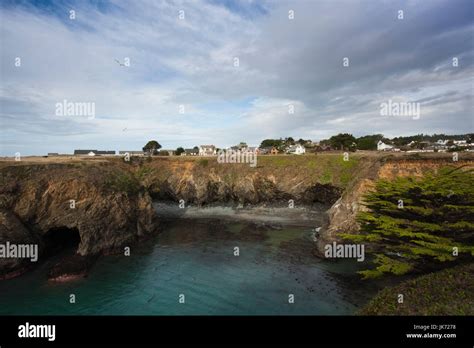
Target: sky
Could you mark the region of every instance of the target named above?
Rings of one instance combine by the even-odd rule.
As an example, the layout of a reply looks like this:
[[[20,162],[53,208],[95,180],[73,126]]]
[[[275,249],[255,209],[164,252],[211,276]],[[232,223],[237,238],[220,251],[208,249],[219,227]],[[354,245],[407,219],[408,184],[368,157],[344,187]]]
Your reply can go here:
[[[0,7],[0,156],[43,155],[49,152],[72,153],[74,149],[140,150],[148,140],[157,140],[166,150],[205,144],[227,147],[243,141],[255,147],[264,139],[286,137],[320,140],[342,132],[358,136],[381,133],[388,137],[426,133],[464,134],[474,132],[474,0],[429,0],[413,1],[355,0],[269,1],[265,0],[109,1],[18,1],[2,0]],[[420,116],[381,114],[381,104],[389,103],[419,103]],[[58,112],[58,105],[66,102],[93,105],[93,115],[76,110],[72,112]]]

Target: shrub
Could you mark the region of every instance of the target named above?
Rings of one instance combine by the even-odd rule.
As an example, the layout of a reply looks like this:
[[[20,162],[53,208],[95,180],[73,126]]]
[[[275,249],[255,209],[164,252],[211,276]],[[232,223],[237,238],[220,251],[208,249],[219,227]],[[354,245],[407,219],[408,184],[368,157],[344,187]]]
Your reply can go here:
[[[378,277],[386,273],[399,275],[411,272],[425,272],[455,261],[471,260],[474,253],[474,198],[473,171],[465,171],[461,169],[443,168],[436,174],[430,174],[421,179],[416,179],[411,177],[401,178],[391,181],[383,180],[377,181],[375,190],[366,195],[365,204],[371,211],[359,213],[358,218],[361,228],[361,235],[343,235],[344,238],[360,242],[367,242],[369,249],[374,252],[376,268],[359,272],[366,278]],[[456,247],[459,255],[454,254]]]
[[[117,174],[111,175],[106,179],[105,184],[106,188],[110,189],[116,192],[123,192],[129,195],[135,195],[139,193],[141,189],[141,185],[139,179],[132,174],[128,173],[121,173]]]

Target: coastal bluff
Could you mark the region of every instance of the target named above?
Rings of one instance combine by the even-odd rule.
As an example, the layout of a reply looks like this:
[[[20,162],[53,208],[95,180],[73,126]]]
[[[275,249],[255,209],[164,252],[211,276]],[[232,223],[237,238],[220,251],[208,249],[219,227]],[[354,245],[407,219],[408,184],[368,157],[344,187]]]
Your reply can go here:
[[[76,255],[84,257],[121,252],[128,246],[159,233],[160,222],[153,207],[153,201],[167,201],[204,206],[209,204],[230,203],[245,205],[273,204],[288,205],[291,200],[295,206],[316,204],[327,208],[327,221],[321,230],[315,244],[315,254],[320,254],[325,244],[338,240],[338,233],[357,233],[356,213],[364,209],[362,198],[378,178],[391,178],[402,175],[422,175],[427,171],[449,165],[474,167],[472,154],[461,155],[459,161],[453,163],[449,154],[435,154],[428,156],[384,155],[356,152],[345,159],[342,153],[328,153],[299,156],[260,156],[255,168],[242,164],[219,164],[214,157],[158,157],[154,158],[132,157],[130,163],[119,157],[85,158],[27,158],[17,162],[12,160],[0,161],[0,243],[35,244],[39,246],[40,261],[68,241],[68,237],[75,240]],[[20,275],[34,265],[32,261],[19,258],[0,258],[0,280]]]

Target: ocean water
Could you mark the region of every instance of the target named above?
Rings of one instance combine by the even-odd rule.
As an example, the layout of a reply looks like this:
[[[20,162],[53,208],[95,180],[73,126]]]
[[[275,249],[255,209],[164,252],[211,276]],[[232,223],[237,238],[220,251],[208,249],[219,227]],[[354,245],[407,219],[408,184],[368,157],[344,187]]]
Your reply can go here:
[[[361,281],[355,273],[362,265],[354,260],[341,260],[334,262],[319,259],[313,255],[315,230],[322,221],[322,213],[314,210],[267,209],[253,210],[218,208],[189,210],[185,215],[158,205],[156,209],[163,214],[162,232],[155,237],[131,247],[131,256],[116,255],[100,257],[86,278],[66,283],[55,283],[47,280],[47,271],[59,259],[54,257],[42,263],[32,271],[18,278],[0,282],[0,314],[63,315],[322,315],[339,315],[352,314],[373,296],[378,289],[372,284]],[[70,293],[75,295],[76,303],[69,303]],[[289,294],[294,295],[294,303],[289,303]],[[234,255],[235,247],[239,247],[239,256]],[[184,295],[184,303],[180,303],[180,295]]]

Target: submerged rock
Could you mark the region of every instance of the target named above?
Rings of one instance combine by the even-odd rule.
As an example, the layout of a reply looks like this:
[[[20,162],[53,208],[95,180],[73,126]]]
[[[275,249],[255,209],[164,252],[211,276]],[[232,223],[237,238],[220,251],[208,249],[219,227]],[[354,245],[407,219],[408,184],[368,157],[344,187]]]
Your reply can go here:
[[[53,281],[61,282],[73,280],[86,277],[89,270],[95,261],[97,257],[96,255],[87,256],[83,256],[75,254],[66,257],[52,267],[48,274],[48,280]]]

